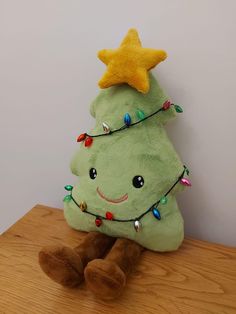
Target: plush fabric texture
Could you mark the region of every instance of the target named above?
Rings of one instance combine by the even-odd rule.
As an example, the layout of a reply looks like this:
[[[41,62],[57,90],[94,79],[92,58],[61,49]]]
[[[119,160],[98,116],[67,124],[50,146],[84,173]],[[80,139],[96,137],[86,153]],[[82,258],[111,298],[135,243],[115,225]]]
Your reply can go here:
[[[85,280],[88,287],[95,295],[103,299],[113,299],[118,297],[122,292],[125,286],[126,282],[126,277],[134,268],[136,266],[143,248],[136,243],[127,239],[117,239],[115,243],[110,251],[104,259],[96,259],[88,263],[88,264],[85,270]]]
[[[85,147],[83,142],[71,163],[71,169],[74,174],[79,177],[79,181],[75,184],[72,194],[77,203],[84,201],[88,204],[86,208],[95,214],[105,216],[108,211],[113,213],[114,217],[118,219],[127,219],[137,217],[164,195],[181,174],[183,170],[183,165],[178,156],[164,129],[163,124],[175,116],[175,111],[172,106],[169,110],[163,111],[149,119],[137,125],[105,137],[94,138],[93,144],[89,147]],[[72,200],[64,203],[65,208],[64,213],[67,221],[71,227],[84,231],[97,231],[113,237],[126,238],[134,241],[148,249],[156,251],[169,251],[176,250],[180,245],[183,239],[183,221],[174,194],[183,187],[179,183],[168,196],[167,204],[158,206],[162,218],[159,222],[150,212],[141,219],[142,228],[137,233],[133,226],[133,222],[120,222],[104,220],[99,228],[95,224],[95,217],[81,211]],[[101,91],[91,105],[90,112],[96,120],[96,124],[89,134],[103,133],[102,123],[106,122],[113,129],[119,128],[124,124],[123,119],[125,113],[129,113],[133,122],[137,121],[136,110],[139,109],[148,115],[159,109],[168,98],[160,87],[153,75],[149,73],[150,89],[147,94],[143,94],[126,84],[111,87]],[[144,186],[136,189],[131,182],[136,175],[144,177]],[[90,168],[96,168],[97,176],[94,180],[89,177]],[[106,199],[119,199],[125,196],[129,197],[121,203],[114,203]],[[105,199],[101,197],[101,192]]]
[[[167,56],[166,52],[162,50],[158,50],[147,48],[143,48],[140,41],[137,31],[134,29],[130,29],[121,44],[119,48],[114,50],[110,49],[106,49],[99,51],[98,56],[103,63],[107,65],[107,70],[99,82],[99,86],[102,88],[106,88],[115,85],[124,83],[128,84],[139,91],[143,93],[148,93],[149,87],[148,70],[152,69],[159,63],[164,60]]]
[[[80,284],[84,279],[84,270],[87,265],[90,261],[95,259],[102,258],[111,247],[114,243],[116,239],[108,236],[104,234],[96,232],[91,232],[86,235],[83,240],[78,246],[73,249],[69,247],[63,246],[49,246],[42,248],[39,254],[39,263],[42,269],[51,279],[60,284],[64,286],[70,287],[74,287]]]
[[[74,250],[68,247],[62,246],[49,246],[42,249],[39,253],[39,263],[42,269],[45,273],[49,277],[56,282],[64,286],[70,287],[74,287],[78,285],[83,281],[84,277],[84,268],[80,258],[74,251]]]

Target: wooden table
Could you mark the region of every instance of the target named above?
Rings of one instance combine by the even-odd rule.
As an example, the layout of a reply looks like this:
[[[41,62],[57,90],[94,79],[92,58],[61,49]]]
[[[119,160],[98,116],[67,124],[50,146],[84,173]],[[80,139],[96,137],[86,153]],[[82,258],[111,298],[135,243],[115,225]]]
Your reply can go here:
[[[72,230],[66,223],[61,210],[37,205],[27,214],[0,237],[0,313],[24,313],[36,314],[57,313],[100,313],[118,314],[133,313],[171,313],[175,314],[182,313],[236,313],[236,249],[224,246],[186,238],[183,245],[177,252],[160,254],[146,251],[134,273],[129,278],[125,292],[118,300],[106,302],[95,299],[91,293],[87,290],[84,284],[76,289],[66,289],[51,281],[41,270],[38,264],[38,252],[42,246],[50,244],[60,244],[76,246],[86,234]]]

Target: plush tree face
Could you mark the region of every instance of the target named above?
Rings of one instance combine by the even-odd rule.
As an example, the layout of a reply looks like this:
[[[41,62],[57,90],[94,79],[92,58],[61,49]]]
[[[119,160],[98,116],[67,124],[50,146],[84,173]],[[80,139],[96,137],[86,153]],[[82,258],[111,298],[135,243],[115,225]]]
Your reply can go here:
[[[165,142],[167,138],[165,132],[161,129],[153,131],[149,124],[148,130],[143,132],[143,125],[123,132],[123,134],[114,134],[112,141],[106,137],[93,142],[92,147],[88,149],[82,146],[76,157],[76,166],[79,177],[79,183],[75,189],[76,193],[75,196],[79,202],[85,201],[89,207],[96,213],[109,211],[113,212],[116,218],[130,218],[135,217],[149,207],[165,193],[182,171],[182,166],[180,163],[174,172],[170,166],[173,159],[173,150],[172,145],[165,144],[165,154],[156,150],[156,145],[150,142],[150,135],[156,142]],[[136,137],[139,141],[134,141]],[[140,141],[145,145],[140,145]]]
[[[83,142],[71,163],[72,172],[79,177],[79,181],[74,187],[72,194],[77,203],[86,202],[88,212],[105,217],[107,212],[111,212],[115,219],[133,219],[141,215],[165,194],[182,173],[183,166],[164,130],[163,123],[174,116],[174,108],[170,109],[125,130],[106,136],[95,138],[91,146],[86,148]],[[142,231],[137,233],[134,229],[132,222],[121,223],[114,221],[104,221],[98,229],[94,222],[94,217],[80,210],[73,201],[65,204],[65,215],[69,224],[76,229],[87,231],[100,231],[112,236],[131,238],[149,249],[158,250],[171,250],[177,248],[183,239],[183,223],[174,196],[170,194],[166,205],[159,207],[163,218],[159,221],[153,217],[151,212],[142,219]],[[123,119],[125,113],[129,113],[133,122],[137,121],[136,112],[138,108],[148,115],[159,109],[167,99],[154,78],[150,74],[150,92],[144,95],[126,85],[111,87],[101,92],[91,106],[91,113],[96,119],[95,128],[88,133],[92,135],[103,133],[102,122],[107,123],[113,131],[124,124]]]

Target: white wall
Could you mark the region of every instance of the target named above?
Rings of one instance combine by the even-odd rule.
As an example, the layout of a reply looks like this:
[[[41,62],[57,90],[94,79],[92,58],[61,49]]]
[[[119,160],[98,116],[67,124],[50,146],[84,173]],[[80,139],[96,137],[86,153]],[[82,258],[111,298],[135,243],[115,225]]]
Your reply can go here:
[[[0,232],[18,219],[36,203],[42,203],[62,208],[63,186],[74,181],[68,167],[70,159],[77,146],[75,139],[78,134],[89,129],[94,123],[88,112],[88,104],[98,92],[97,82],[104,70],[104,66],[96,57],[96,52],[103,48],[116,48],[130,27],[136,27],[139,31],[144,47],[163,48],[168,52],[169,58],[154,71],[162,85],[174,101],[182,105],[186,112],[168,127],[170,136],[182,158],[192,171],[192,179],[193,187],[179,196],[179,201],[185,218],[187,234],[200,238],[236,246],[236,194],[235,190],[236,174],[235,121],[236,117],[235,86],[236,65],[235,20],[236,1],[199,0],[148,0],[144,1],[130,0],[109,1],[45,0],[0,0],[0,148],[0,175],[1,181]]]

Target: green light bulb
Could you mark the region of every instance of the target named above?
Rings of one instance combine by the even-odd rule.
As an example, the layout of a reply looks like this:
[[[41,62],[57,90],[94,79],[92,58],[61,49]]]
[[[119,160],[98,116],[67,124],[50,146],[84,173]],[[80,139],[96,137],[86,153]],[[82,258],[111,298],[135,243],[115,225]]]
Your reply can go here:
[[[177,113],[182,113],[183,111],[183,109],[178,105],[174,105],[174,107]]]
[[[63,200],[64,202],[68,202],[72,199],[71,195],[66,195]]]
[[[138,109],[136,112],[137,117],[140,121],[141,120],[145,118],[145,113],[141,110]]]
[[[72,185],[67,185],[63,188],[68,191],[72,191],[73,187]]]
[[[165,205],[167,202],[167,198],[168,197],[164,196],[160,199],[160,204]]]

